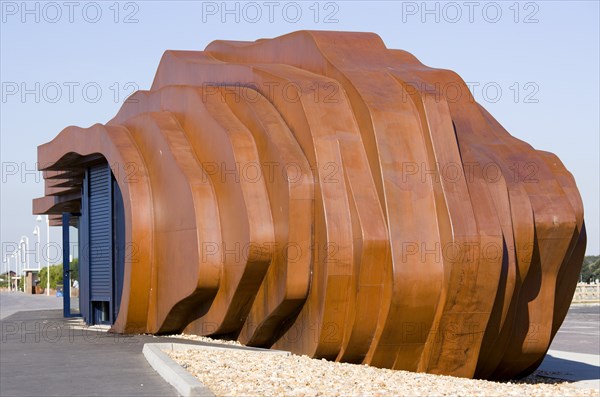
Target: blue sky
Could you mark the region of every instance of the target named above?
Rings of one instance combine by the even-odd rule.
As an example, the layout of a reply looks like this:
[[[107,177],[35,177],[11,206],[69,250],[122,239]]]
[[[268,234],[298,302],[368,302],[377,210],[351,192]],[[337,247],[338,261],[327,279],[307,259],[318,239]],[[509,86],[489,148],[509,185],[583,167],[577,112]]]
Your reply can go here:
[[[162,53],[168,49],[201,50],[215,39],[250,40],[272,37],[302,29],[367,31],[379,33],[388,47],[407,50],[427,65],[455,70],[472,85],[475,98],[513,135],[540,149],[556,153],[574,175],[583,199],[588,232],[588,254],[599,254],[599,130],[599,6],[597,1],[473,2],[310,1],[286,2],[168,2],[164,1],[106,2],[2,2],[0,79],[2,83],[1,120],[1,148],[2,174],[0,216],[2,248],[26,234],[32,243],[35,218],[31,213],[31,199],[43,194],[42,179],[33,172],[37,145],[49,141],[67,125],[89,126],[97,122],[106,122],[115,114],[128,94],[135,89],[149,89]],[[53,228],[51,240],[59,241],[59,229]]]

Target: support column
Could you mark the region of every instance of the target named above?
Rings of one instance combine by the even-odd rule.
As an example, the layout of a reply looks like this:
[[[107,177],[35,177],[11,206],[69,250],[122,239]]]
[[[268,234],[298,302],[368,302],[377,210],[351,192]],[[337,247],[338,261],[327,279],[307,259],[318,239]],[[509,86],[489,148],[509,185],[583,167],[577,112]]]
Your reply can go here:
[[[70,213],[64,212],[62,215],[62,233],[63,255],[63,317],[71,317],[70,308],[70,244],[69,227],[71,215]]]

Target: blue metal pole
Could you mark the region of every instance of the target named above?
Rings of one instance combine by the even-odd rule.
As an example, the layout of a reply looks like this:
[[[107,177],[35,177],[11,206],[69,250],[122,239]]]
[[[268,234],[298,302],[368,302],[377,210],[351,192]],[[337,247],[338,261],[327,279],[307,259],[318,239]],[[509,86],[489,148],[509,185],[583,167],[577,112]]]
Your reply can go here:
[[[62,233],[63,255],[63,317],[70,317],[70,244],[69,227],[71,214],[66,212],[62,213]]]

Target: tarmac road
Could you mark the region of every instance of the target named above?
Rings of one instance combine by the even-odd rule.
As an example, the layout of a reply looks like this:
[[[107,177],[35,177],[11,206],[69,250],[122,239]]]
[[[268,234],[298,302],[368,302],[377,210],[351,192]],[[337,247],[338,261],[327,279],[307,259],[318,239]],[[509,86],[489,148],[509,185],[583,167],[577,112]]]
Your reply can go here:
[[[550,349],[553,350],[565,351],[577,353],[592,354],[600,355],[600,305],[591,305],[572,305],[570,308],[566,318],[551,345]]]
[[[0,320],[12,315],[20,311],[43,310],[62,309],[63,305],[62,298],[57,298],[56,296],[36,295],[31,295],[20,292],[8,292],[2,291],[0,294]]]

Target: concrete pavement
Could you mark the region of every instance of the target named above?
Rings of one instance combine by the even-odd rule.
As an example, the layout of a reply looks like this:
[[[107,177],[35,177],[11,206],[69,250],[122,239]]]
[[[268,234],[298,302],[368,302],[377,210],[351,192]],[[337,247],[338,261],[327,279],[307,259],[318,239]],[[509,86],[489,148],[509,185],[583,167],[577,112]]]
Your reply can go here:
[[[0,346],[0,396],[8,396],[166,396],[177,396],[176,391],[153,370],[142,355],[143,344],[159,339],[141,335],[127,337],[100,332],[74,328],[70,324],[79,320],[62,319],[62,310],[42,310],[40,311],[23,311],[7,317],[0,321],[2,332]]]
[[[600,389],[600,355],[568,352],[553,350],[549,350],[543,362],[538,369],[538,374],[546,377],[565,380],[572,382],[573,386],[580,388],[587,388]]]
[[[192,345],[216,346],[208,343],[147,335],[121,335],[98,331],[83,327],[81,318],[62,318],[62,299],[37,295],[27,295],[23,293],[0,293],[0,397],[23,396],[178,396],[176,390],[164,380],[150,365],[142,353],[145,343],[184,343]],[[248,349],[240,346],[231,346],[232,349]]]

